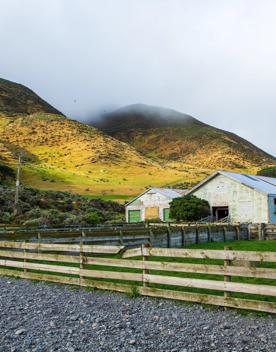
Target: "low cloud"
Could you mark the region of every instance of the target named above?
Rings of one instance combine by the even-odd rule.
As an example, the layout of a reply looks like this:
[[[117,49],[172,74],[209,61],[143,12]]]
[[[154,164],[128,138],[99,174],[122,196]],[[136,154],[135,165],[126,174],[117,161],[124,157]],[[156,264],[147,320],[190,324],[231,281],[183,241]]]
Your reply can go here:
[[[274,95],[276,88],[276,44],[274,36],[276,29],[275,13],[276,5],[275,0],[170,0],[89,0],[8,0],[0,0],[0,35],[1,49],[0,64],[2,77],[25,84],[67,115],[84,120],[101,112],[134,103],[143,103],[169,107],[191,115],[205,122],[234,132],[251,141],[272,154],[276,155],[276,144],[274,135],[276,107]]]

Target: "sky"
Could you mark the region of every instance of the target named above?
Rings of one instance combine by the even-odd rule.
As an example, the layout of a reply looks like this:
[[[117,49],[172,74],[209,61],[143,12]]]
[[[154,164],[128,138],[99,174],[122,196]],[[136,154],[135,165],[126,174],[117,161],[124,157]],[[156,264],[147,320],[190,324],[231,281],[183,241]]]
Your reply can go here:
[[[107,111],[129,104],[142,103],[167,107],[189,114],[204,122],[238,134],[270,153],[276,156],[276,95],[276,0],[42,0],[0,0],[0,77],[26,85],[68,116],[84,120],[97,116],[98,112]]]

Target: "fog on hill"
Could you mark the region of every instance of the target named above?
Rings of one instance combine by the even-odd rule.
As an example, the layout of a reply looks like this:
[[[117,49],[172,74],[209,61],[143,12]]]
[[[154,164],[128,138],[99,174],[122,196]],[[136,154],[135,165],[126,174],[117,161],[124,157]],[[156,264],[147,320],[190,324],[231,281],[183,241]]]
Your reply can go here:
[[[275,104],[276,72],[275,67],[276,45],[274,38],[276,27],[275,15],[276,3],[272,0],[215,1],[211,0],[200,1],[178,0],[167,1],[127,0],[108,1],[26,0],[1,1],[0,24],[0,38],[3,50],[0,60],[2,77],[28,86],[63,113],[74,118],[89,119],[105,112],[110,112],[121,106],[142,102],[146,104],[166,106],[193,115],[201,121],[238,134],[275,155],[276,149],[274,134],[276,108]]]

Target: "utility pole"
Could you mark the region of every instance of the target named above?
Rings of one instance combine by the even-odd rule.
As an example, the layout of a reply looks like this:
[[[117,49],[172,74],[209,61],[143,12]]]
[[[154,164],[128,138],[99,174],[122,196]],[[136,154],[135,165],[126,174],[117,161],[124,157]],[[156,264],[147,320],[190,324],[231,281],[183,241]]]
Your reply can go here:
[[[15,210],[16,212],[16,207],[18,203],[19,199],[20,184],[21,168],[21,155],[19,155],[18,160],[17,174],[16,181],[15,199]]]

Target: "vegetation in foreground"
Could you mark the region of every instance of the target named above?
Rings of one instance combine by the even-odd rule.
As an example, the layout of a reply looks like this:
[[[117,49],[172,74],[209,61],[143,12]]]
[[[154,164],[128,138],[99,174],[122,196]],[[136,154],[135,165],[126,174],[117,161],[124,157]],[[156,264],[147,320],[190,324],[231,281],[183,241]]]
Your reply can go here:
[[[0,223],[7,224],[30,226],[59,226],[85,224],[91,225],[99,223],[114,222],[124,222],[124,207],[117,203],[110,201],[106,201],[99,199],[90,199],[86,197],[67,192],[45,191],[29,188],[23,188],[20,195],[20,199],[15,212],[14,201],[15,192],[13,188],[0,186]]]

